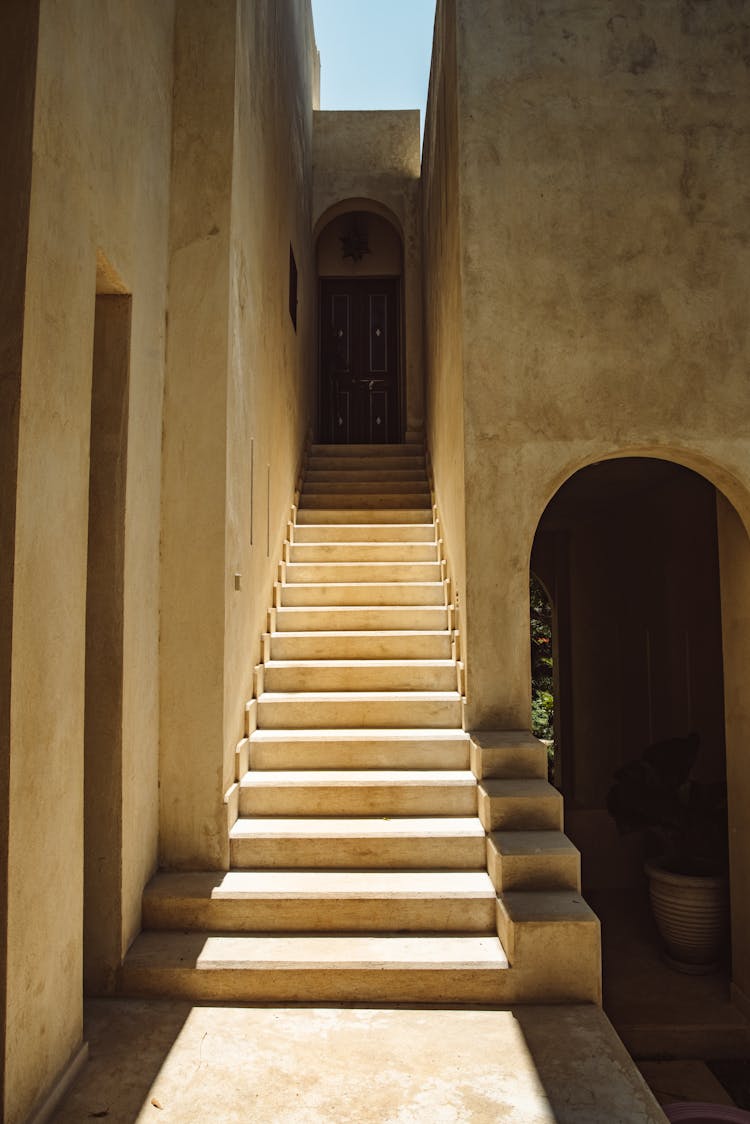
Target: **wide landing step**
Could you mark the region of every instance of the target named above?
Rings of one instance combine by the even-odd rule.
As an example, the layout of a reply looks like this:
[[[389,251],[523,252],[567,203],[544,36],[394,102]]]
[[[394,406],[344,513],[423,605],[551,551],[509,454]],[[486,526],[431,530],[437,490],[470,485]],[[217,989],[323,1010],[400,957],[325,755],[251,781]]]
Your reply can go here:
[[[170,995],[188,998],[238,1002],[291,1001],[500,1003],[508,999],[509,981],[508,962],[497,936],[453,935],[251,935],[162,932],[150,931],[136,938],[120,973],[123,992],[138,995]]]

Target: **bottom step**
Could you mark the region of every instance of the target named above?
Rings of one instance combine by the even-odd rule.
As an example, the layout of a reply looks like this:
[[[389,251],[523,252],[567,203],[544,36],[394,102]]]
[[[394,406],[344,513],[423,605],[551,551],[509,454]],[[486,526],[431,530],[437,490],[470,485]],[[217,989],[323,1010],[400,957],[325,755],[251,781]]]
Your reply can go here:
[[[498,1003],[508,1002],[509,965],[499,940],[493,936],[330,936],[310,935],[246,936],[215,934],[145,932],[134,943],[121,970],[120,992],[131,995],[153,995],[236,1002],[292,1001]]]

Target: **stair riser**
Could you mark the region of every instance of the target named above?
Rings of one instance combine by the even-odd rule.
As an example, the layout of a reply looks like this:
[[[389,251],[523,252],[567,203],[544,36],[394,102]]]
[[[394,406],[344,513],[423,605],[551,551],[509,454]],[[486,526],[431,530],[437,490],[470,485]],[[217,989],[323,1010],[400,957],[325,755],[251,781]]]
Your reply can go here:
[[[342,609],[318,607],[305,608],[301,607],[291,609],[282,607],[276,612],[276,630],[280,632],[317,631],[388,631],[401,630],[416,631],[420,630],[439,631],[448,629],[448,612],[445,606],[405,607],[384,607]]]
[[[364,523],[340,522],[321,523],[314,520],[296,524],[293,529],[293,544],[322,544],[331,543],[364,544],[401,543],[436,544],[436,533],[431,513],[423,513],[426,518],[420,522],[377,523],[372,520]]]
[[[389,463],[394,458],[409,456],[414,457],[425,457],[424,443],[416,440],[400,443],[383,443],[379,442],[359,443],[328,443],[318,442],[311,444],[309,451],[309,460],[319,456],[326,456],[336,458],[343,458],[355,456],[377,458]]]
[[[389,932],[398,931],[495,933],[495,898],[443,898],[412,900],[388,896],[381,899],[337,899],[329,896],[317,900],[260,898],[236,901],[213,900],[208,902],[177,899],[150,903],[144,899],[143,924],[147,929],[228,932],[338,932],[355,931]]]
[[[406,969],[329,967],[322,969],[301,969],[265,970],[261,967],[183,969],[126,967],[121,972],[121,994],[136,996],[162,996],[219,1002],[298,1002],[308,1000],[317,1002],[431,1003],[480,1003],[501,1004],[516,1001],[511,972],[492,968],[438,970],[419,968]]]
[[[332,472],[328,474],[328,479],[314,479],[306,478],[302,492],[302,497],[311,497],[317,495],[332,495],[347,494],[357,497],[363,497],[369,495],[379,496],[385,494],[394,495],[403,494],[418,495],[426,498],[429,505],[430,490],[425,477],[400,479],[394,478],[397,474],[388,474],[386,479],[375,479],[352,481],[341,478]]]
[[[317,509],[311,506],[297,511],[297,526],[328,524],[366,525],[375,524],[410,524],[423,525],[432,523],[432,511],[426,506],[397,506],[368,508],[361,503],[350,508],[341,506]],[[434,528],[432,528],[432,538],[434,538]],[[368,536],[362,536],[365,541]]]
[[[376,466],[353,469],[342,468],[337,465],[329,468],[311,467],[305,475],[305,487],[321,483],[354,484],[365,487],[369,485],[380,486],[384,483],[394,482],[405,483],[415,483],[421,487],[428,485],[423,465],[388,468]]]
[[[451,635],[444,633],[382,636],[378,634],[340,635],[329,633],[308,636],[302,635],[274,634],[270,641],[270,654],[272,660],[317,660],[321,659],[344,660],[375,659],[428,659],[432,660],[447,659],[451,657]]]
[[[344,563],[389,563],[396,559],[403,563],[424,563],[439,562],[436,543],[388,543],[334,543],[314,544],[296,543],[289,546],[289,561],[295,564],[309,564],[339,562]]]
[[[489,850],[487,868],[493,883],[498,892],[509,891],[550,891],[563,890],[580,891],[580,862],[573,856],[540,855],[514,856],[500,856]]]
[[[546,780],[548,775],[548,763],[546,747],[541,744],[519,747],[513,749],[481,750],[472,744],[472,769],[478,778],[510,779],[539,779]]]
[[[284,567],[285,581],[290,584],[300,582],[304,583],[393,582],[442,582],[442,567],[438,562],[426,563],[394,562],[376,563],[344,563],[332,562],[320,564],[308,563],[289,563]]]
[[[266,667],[264,673],[265,690],[277,692],[308,691],[386,691],[407,690],[448,691],[457,689],[456,665],[419,667],[416,661],[413,668],[366,667],[358,668],[354,662],[341,667],[307,667],[303,664],[285,668]]]
[[[350,788],[321,786],[297,787],[270,787],[255,786],[241,789],[239,799],[240,816],[282,816],[286,817],[307,816],[470,816],[476,814],[476,787],[469,785],[424,786],[357,786]]]
[[[266,869],[283,868],[302,869],[439,870],[470,870],[483,869],[485,858],[485,841],[482,835],[467,838],[451,836],[446,828],[446,835],[427,838],[407,837],[389,839],[293,838],[230,838],[230,859],[233,867],[248,869]]]
[[[393,583],[353,585],[344,584],[330,585],[282,585],[280,592],[281,607],[350,606],[407,605],[411,606],[424,605],[439,606],[445,603],[445,587],[440,583]]]
[[[533,831],[542,830],[561,831],[563,826],[563,809],[561,800],[553,798],[512,798],[488,797],[479,789],[479,817],[486,831],[503,831],[522,830]]]
[[[391,746],[387,744],[344,745],[328,742],[319,744],[291,743],[287,745],[272,746],[260,743],[250,746],[250,767],[254,770],[282,771],[332,769],[342,770],[385,769],[462,769],[468,766],[468,752],[464,746],[433,746],[404,743]]]
[[[273,701],[258,699],[258,726],[262,729],[360,728],[364,727],[387,728],[406,728],[410,726],[428,728],[461,727],[461,703],[457,696],[456,701],[368,701],[350,700],[326,701],[302,699]]]
[[[370,496],[359,492],[355,494],[339,494],[327,493],[320,495],[304,493],[301,498],[298,516],[304,512],[311,514],[323,510],[340,513],[346,516],[347,511],[372,512],[381,515],[388,511],[392,514],[399,509],[414,511],[427,509],[430,504],[429,494],[413,493],[408,494],[384,493]]]

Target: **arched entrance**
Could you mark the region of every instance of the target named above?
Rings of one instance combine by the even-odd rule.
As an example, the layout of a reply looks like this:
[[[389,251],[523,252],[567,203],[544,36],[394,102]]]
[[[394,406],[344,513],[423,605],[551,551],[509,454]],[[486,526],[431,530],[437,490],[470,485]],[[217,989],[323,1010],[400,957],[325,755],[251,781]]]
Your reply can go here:
[[[383,214],[365,209],[361,202],[355,207],[338,212],[324,224],[317,239],[316,254],[319,290],[318,436],[324,443],[393,443],[403,440],[404,427],[403,342],[402,305],[403,243],[396,226]]]
[[[583,891],[603,920],[605,1007],[608,993],[607,924],[621,928],[609,934],[610,966],[625,947],[627,926],[635,923],[637,897],[646,900],[641,836],[619,836],[605,803],[617,769],[657,741],[699,733],[700,751],[692,776],[705,783],[727,781],[731,900],[731,952],[722,983],[683,983],[684,1011],[693,1001],[705,1009],[732,999],[746,1013],[750,962],[750,921],[743,901],[750,867],[750,837],[742,810],[750,789],[750,766],[746,751],[749,706],[742,686],[750,642],[750,542],[737,510],[706,477],[671,461],[639,456],[602,461],[579,470],[558,489],[539,520],[531,556],[531,568],[552,596],[555,667],[555,778],[566,797],[566,831],[582,852]],[[611,1018],[615,1015],[650,1000],[644,977],[609,993]]]

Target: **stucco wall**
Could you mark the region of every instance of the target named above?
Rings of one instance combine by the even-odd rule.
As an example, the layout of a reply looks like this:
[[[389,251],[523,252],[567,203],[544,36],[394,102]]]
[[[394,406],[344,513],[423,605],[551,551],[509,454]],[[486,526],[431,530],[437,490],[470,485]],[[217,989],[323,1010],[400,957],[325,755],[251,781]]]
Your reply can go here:
[[[462,611],[466,596],[463,364],[461,266],[461,239],[458,184],[458,139],[455,5],[441,0],[437,7],[423,153],[421,187],[423,235],[425,339],[426,432],[449,572],[453,582],[458,626],[462,621]]]
[[[122,740],[123,749],[121,862],[125,874],[119,944],[125,948],[139,925],[141,885],[156,861],[157,824],[159,495],[166,274],[166,234],[169,173],[173,7],[170,2],[88,0],[62,5],[42,0],[40,16],[20,409],[10,724],[7,985],[4,1120],[22,1121],[79,1047],[82,1023],[82,940],[84,668],[91,391],[97,249],[102,250],[132,297],[128,457],[124,522]]]
[[[308,371],[314,286],[310,237],[310,162],[315,52],[308,0],[203,0],[178,3],[176,27],[175,129],[170,247],[170,312],[165,424],[162,564],[161,857],[165,866],[220,867],[228,865],[228,842],[223,794],[234,778],[234,749],[243,732],[244,705],[251,692],[251,672],[256,661],[307,429],[311,387]],[[299,269],[297,331],[290,320],[288,291],[290,243]]]
[[[348,203],[351,210],[366,210],[372,204],[396,224],[403,241],[403,310],[406,407],[405,434],[412,439],[420,439],[424,429],[421,263],[421,226],[419,208],[419,111],[318,111],[314,113],[313,136],[313,220],[315,235]],[[362,261],[362,275],[366,275],[370,264],[366,258]],[[356,274],[348,268],[342,271],[347,276]]]
[[[528,685],[526,588],[528,551],[539,515],[558,485],[580,465],[619,452],[661,452],[705,473],[749,516],[750,449],[746,391],[749,350],[746,297],[750,275],[750,218],[746,170],[750,163],[750,76],[742,46],[750,33],[747,5],[731,0],[700,4],[544,4],[457,0],[458,32],[467,524],[467,628],[470,725],[525,725],[528,721]]]

